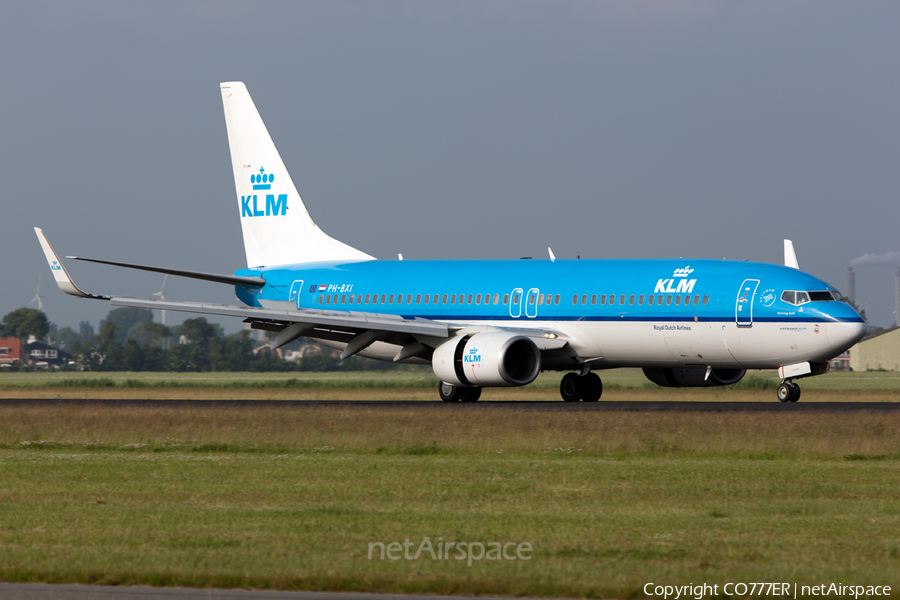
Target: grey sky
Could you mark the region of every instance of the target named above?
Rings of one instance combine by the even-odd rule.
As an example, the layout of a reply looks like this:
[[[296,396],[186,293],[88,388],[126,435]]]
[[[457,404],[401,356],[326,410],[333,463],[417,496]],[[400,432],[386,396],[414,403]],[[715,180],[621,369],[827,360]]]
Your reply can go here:
[[[228,273],[245,265],[218,83],[245,81],[313,217],[326,233],[381,258],[545,257],[547,245],[560,257],[710,257],[781,262],[783,237],[793,238],[801,267],[843,289],[846,267],[857,256],[897,251],[900,210],[900,7],[897,3],[653,1],[625,2],[14,2],[0,3],[0,174],[5,187],[0,231],[6,247],[0,266],[0,316],[31,301],[40,273],[47,316],[62,327],[87,319],[96,326],[110,308],[104,303],[66,297],[52,282],[31,227],[42,226],[59,253]],[[163,277],[98,265],[68,264],[72,276],[88,291],[148,297],[159,289]],[[893,267],[858,267],[857,297],[875,325],[893,322]],[[236,302],[229,287],[168,278],[166,298]],[[219,321],[236,331],[238,321]]]

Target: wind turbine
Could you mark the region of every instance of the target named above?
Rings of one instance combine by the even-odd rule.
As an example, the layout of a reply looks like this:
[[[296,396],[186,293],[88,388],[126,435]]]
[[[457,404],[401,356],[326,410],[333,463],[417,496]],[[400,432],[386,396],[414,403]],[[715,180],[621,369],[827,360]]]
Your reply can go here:
[[[159,296],[160,300],[165,300],[164,291],[165,284],[168,276],[169,275],[165,274],[163,280],[162,285],[160,291],[152,294],[154,296]],[[166,311],[161,309],[161,322],[165,327],[166,321]]]
[[[39,278],[35,297],[29,302],[29,306],[37,301],[38,306],[38,310],[42,312],[44,311],[42,300],[42,296],[40,294],[40,290],[41,276],[39,273]]]

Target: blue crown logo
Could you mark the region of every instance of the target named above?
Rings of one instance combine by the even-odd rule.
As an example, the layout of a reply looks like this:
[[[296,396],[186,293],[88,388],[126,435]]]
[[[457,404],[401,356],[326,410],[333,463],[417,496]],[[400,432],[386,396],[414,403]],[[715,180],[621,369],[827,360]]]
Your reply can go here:
[[[274,174],[266,174],[263,168],[261,166],[259,174],[255,174],[250,176],[251,183],[253,184],[253,190],[267,190],[271,189],[271,184],[274,180]]]

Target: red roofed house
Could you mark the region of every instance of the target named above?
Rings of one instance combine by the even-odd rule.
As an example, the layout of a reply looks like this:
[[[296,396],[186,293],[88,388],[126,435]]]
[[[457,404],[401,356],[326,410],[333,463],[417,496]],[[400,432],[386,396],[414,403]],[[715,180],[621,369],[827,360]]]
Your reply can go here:
[[[17,338],[0,338],[0,367],[16,367],[20,365],[21,361],[21,341]]]

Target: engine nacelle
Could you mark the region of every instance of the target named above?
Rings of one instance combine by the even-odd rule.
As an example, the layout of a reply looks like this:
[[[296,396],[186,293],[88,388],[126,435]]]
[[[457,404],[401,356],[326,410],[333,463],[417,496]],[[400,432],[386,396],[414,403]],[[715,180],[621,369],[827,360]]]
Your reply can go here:
[[[746,371],[742,369],[712,369],[707,379],[705,368],[644,368],[643,372],[650,381],[664,387],[704,387],[730,385],[736,383],[742,379]]]
[[[448,340],[436,348],[433,354],[432,362],[434,373],[443,382],[460,386],[498,387],[521,386],[531,383],[540,372],[541,360],[540,352],[534,342],[527,337],[506,332],[498,331],[463,336]]]

